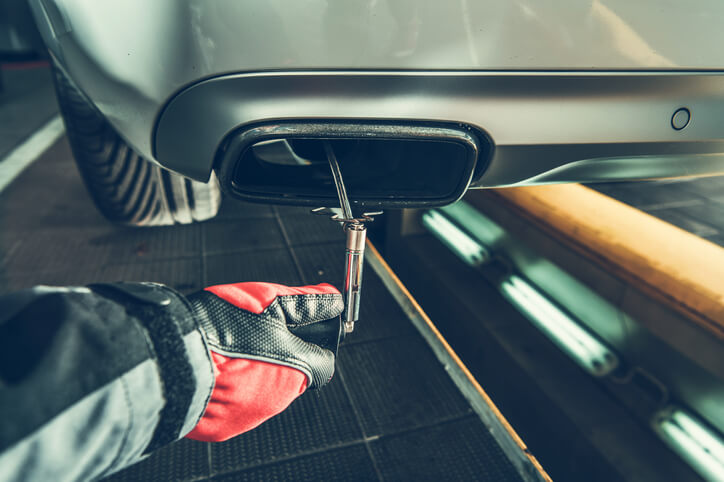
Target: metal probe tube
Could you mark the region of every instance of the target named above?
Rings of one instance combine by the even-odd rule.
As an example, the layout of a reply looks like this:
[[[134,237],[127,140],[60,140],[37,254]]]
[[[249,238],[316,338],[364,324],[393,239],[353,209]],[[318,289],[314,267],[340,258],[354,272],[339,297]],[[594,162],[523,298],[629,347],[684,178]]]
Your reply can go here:
[[[342,177],[341,170],[335,154],[329,142],[325,140],[324,147],[331,170],[341,208],[345,219],[352,219],[353,215]]]
[[[351,333],[354,329],[354,323],[359,317],[359,312],[361,296],[361,289],[364,258],[364,254],[366,239],[366,227],[362,224],[349,223],[345,225],[345,231],[347,236],[346,251],[346,266],[345,270],[346,276],[344,285],[345,305],[343,315],[345,333]]]
[[[344,311],[342,315],[344,326],[345,334],[351,333],[354,329],[354,324],[358,320],[361,296],[361,289],[366,237],[366,228],[363,223],[354,220],[350,204],[337,158],[329,142],[324,142],[324,146],[330,166],[345,222],[343,224],[347,240],[345,252],[346,258],[344,289]]]

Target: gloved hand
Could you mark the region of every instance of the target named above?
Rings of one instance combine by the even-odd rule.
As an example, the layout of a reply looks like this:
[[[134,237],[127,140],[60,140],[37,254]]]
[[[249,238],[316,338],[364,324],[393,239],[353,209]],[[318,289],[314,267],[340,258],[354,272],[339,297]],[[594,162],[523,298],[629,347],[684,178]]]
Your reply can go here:
[[[210,349],[216,377],[215,385],[206,409],[198,424],[186,437],[202,441],[223,441],[249,430],[282,411],[309,387],[318,388],[327,383],[334,373],[335,355],[332,351],[305,341],[291,333],[289,329],[338,317],[343,309],[343,299],[338,290],[329,284],[301,287],[289,287],[276,284],[251,282],[213,286],[188,296]]]

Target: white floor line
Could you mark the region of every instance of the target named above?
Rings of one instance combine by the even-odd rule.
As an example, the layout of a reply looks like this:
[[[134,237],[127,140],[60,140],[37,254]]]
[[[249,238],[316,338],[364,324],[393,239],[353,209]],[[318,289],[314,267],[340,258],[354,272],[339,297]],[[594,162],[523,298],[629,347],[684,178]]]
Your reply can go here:
[[[60,115],[56,115],[42,127],[34,133],[0,160],[0,193],[4,190],[19,174],[42,154],[56,141],[64,134],[65,129]]]

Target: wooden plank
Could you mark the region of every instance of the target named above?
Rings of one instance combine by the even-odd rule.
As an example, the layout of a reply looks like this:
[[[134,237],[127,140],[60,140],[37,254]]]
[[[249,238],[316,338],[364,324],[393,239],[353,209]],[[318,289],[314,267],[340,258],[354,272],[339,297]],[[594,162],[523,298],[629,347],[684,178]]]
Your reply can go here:
[[[505,204],[513,211],[588,258],[602,265],[605,269],[692,320],[719,338],[724,340],[724,248],[694,235],[632,207],[580,185],[572,184],[510,188],[470,192],[466,199],[482,208],[489,202],[499,202]]]

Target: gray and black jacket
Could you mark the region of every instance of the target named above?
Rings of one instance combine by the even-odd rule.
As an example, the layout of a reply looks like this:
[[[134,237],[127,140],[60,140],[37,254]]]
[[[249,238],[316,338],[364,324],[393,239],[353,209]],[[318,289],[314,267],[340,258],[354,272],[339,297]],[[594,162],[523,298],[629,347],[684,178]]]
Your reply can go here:
[[[194,427],[202,415],[214,384],[213,366],[202,334],[185,297],[162,285],[146,283],[133,283],[75,288],[38,287],[29,290],[0,296],[0,480],[90,480],[100,478],[138,461],[152,451],[182,437]]]

